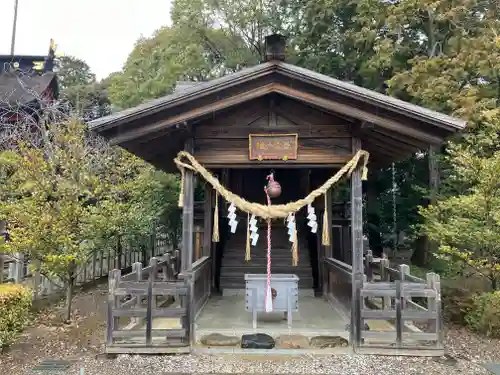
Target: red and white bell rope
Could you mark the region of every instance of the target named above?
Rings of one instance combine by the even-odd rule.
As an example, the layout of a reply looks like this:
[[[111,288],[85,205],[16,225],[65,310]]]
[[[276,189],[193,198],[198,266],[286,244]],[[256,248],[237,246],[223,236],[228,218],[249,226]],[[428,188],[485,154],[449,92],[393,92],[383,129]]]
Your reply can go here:
[[[271,219],[267,219],[267,241],[268,245],[267,254],[267,277],[265,297],[265,312],[272,312],[273,308],[272,300],[271,283]],[[271,199],[269,195],[267,187],[264,188],[266,194],[267,200],[268,205],[271,205]],[[273,175],[271,173],[267,178],[270,182],[274,181]]]

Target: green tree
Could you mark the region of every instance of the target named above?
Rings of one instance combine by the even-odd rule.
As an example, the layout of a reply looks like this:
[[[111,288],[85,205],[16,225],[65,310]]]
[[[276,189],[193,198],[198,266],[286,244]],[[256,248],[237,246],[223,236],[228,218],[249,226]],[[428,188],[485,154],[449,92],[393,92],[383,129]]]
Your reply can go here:
[[[434,0],[417,2],[410,0],[391,2],[370,1],[292,0],[284,2],[247,0],[242,2],[230,0],[174,0],[171,14],[172,26],[161,29],[150,38],[141,39],[131,53],[123,71],[113,77],[109,90],[112,103],[118,107],[128,107],[172,92],[179,80],[201,81],[220,76],[257,63],[263,59],[264,37],[273,31],[287,35],[289,61],[307,68],[437,110],[469,119],[475,124],[474,117],[491,107],[499,93],[497,57],[498,49],[498,8],[493,1],[463,0],[452,2]],[[396,164],[397,202],[397,230],[412,235],[413,227],[422,221],[417,209],[418,204],[425,204],[435,192],[429,190],[429,160],[435,160],[422,149],[423,153]],[[382,239],[392,232],[392,217],[391,168],[385,168],[375,172],[370,180],[380,201],[370,211],[370,230],[379,248],[388,244]],[[442,186],[439,193],[457,194],[467,185],[449,178],[452,160],[439,156]],[[473,125],[467,137],[475,137],[482,132]],[[425,243],[415,254],[427,249]],[[483,143],[492,142],[483,137]]]
[[[90,121],[97,118],[105,116],[111,113],[111,104],[109,99],[107,90],[110,82],[110,78],[97,82],[94,74],[86,62],[78,58],[70,56],[65,56],[58,59],[57,63],[58,65],[57,75],[60,88],[60,98],[66,107],[66,111],[71,113],[84,121]]]
[[[129,56],[121,73],[117,74],[110,78],[109,94],[113,104],[119,108],[125,108],[172,93],[178,81],[202,81],[221,76],[240,68],[243,63],[238,57],[227,52],[229,41],[224,30],[208,29],[202,34],[187,27],[163,27],[155,32],[152,37],[140,39]],[[227,60],[226,56],[234,56]]]
[[[96,80],[95,74],[91,70],[86,62],[76,57],[70,56],[62,56],[57,59],[57,71],[58,81],[61,91],[71,87],[79,86],[94,83]]]
[[[85,121],[89,121],[111,114],[111,105],[107,90],[108,83],[105,81],[103,82],[98,82],[82,85],[67,87],[62,94],[62,97],[65,103],[73,114]]]
[[[1,218],[8,220],[9,226],[10,241],[3,245],[4,252],[20,252],[26,254],[30,259],[41,261],[41,272],[53,280],[56,279],[63,283],[67,291],[67,320],[70,320],[71,303],[77,265],[85,261],[92,251],[85,242],[92,229],[88,224],[92,214],[88,200],[91,196],[100,198],[105,190],[102,182],[95,171],[98,164],[99,152],[88,148],[84,140],[86,128],[76,121],[70,121],[61,126],[57,124],[49,125],[50,141],[45,143],[43,148],[35,148],[21,141],[16,150],[6,151],[2,160],[11,161],[8,165],[1,165],[12,170],[1,190],[3,203],[0,209]]]
[[[21,252],[30,259],[41,263],[41,272],[52,280],[61,282],[67,291],[66,305],[67,309],[66,320],[70,319],[73,290],[78,265],[86,262],[111,235],[117,236],[124,233],[144,235],[151,226],[151,220],[163,213],[165,199],[158,199],[165,187],[155,177],[152,167],[121,149],[110,148],[103,140],[89,134],[86,125],[73,119],[60,123],[52,123],[41,129],[44,141],[40,147],[35,147],[24,139],[17,143],[17,147],[0,153],[0,183],[0,198],[3,202],[0,208],[0,218],[8,221],[10,241],[2,244],[0,251],[8,253]]]
[[[487,157],[481,156],[467,146],[454,146],[450,151],[450,157],[454,165],[453,172],[450,178],[467,181],[468,188],[462,194],[445,198],[427,208],[422,208],[421,213],[425,220],[422,228],[428,236],[440,245],[436,257],[449,261],[457,262],[490,280],[492,289],[497,291],[500,286],[500,185],[497,180],[500,173],[500,150]],[[493,120],[500,126],[500,116]]]

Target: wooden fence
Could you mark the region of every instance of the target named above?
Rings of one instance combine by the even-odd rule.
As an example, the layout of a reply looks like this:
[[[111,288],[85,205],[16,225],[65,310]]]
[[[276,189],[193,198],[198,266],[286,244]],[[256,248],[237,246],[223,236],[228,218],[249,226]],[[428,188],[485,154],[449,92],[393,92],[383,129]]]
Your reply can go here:
[[[364,257],[365,271],[363,282],[358,288],[352,288],[352,269],[349,265],[332,258],[324,259],[324,295],[328,300],[340,304],[351,311],[351,318],[354,323],[351,327],[351,341],[358,352],[369,354],[390,354],[432,356],[438,356],[444,354],[442,331],[441,296],[439,274],[428,273],[425,280],[411,275],[407,265],[400,265],[399,269],[391,268],[387,257],[374,258],[369,250]],[[377,322],[385,321],[388,322],[382,330]],[[392,331],[386,327],[393,327]]]
[[[167,255],[160,259],[152,258],[148,267],[142,268],[142,263],[134,263],[132,273],[122,276],[119,270],[111,271],[109,279],[109,292],[107,338],[106,352],[110,354],[126,353],[147,354],[174,353],[190,352],[190,345],[194,342],[195,319],[203,309],[208,300],[211,293],[212,261],[211,257],[205,256],[193,263],[192,269],[179,274],[180,259],[178,250],[174,256]]]
[[[167,255],[161,258],[151,258],[149,266],[145,267],[140,262],[134,263],[132,273],[122,276],[120,270],[111,270],[109,278],[109,285],[106,353],[146,353],[151,354],[189,352],[191,323],[189,304],[190,292],[189,282],[179,278],[178,270],[179,264],[178,250],[174,256]]]
[[[96,281],[108,275],[109,271],[115,268],[125,270],[130,268],[134,262],[144,261],[160,254],[164,254],[173,250],[168,243],[165,236],[160,233],[155,234],[154,238],[151,242],[151,245],[139,250],[137,246],[126,246],[119,252],[116,250],[103,251],[94,253],[86,262],[77,266],[75,286],[82,286]],[[11,256],[0,254],[2,258],[2,262],[0,262],[0,283],[5,282],[12,282],[27,285],[33,289],[33,298],[36,299],[45,297],[58,292],[63,287],[62,282],[56,279],[50,279],[40,273],[39,266],[36,262],[31,262],[25,258],[24,254],[17,253]],[[34,271],[30,271],[33,267]]]
[[[199,315],[208,301],[211,294],[212,274],[212,258],[208,256],[204,256],[193,263],[191,280],[192,284],[192,310],[193,322]]]

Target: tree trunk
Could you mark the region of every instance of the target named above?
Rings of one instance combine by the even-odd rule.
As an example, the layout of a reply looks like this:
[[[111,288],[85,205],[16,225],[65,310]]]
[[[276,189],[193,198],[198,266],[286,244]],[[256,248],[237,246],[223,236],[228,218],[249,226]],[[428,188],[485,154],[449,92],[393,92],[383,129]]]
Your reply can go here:
[[[437,159],[437,154],[439,150],[437,146],[430,146],[428,152],[428,165],[429,187],[430,198],[427,204],[434,204],[436,203],[439,190],[439,167]],[[429,240],[429,239],[426,235],[422,235],[415,241],[415,250],[412,256],[411,262],[418,266],[424,267],[428,265],[429,261],[429,255],[434,253],[437,249],[437,244]]]
[[[117,269],[121,270],[122,268],[122,246],[121,237],[122,236],[118,235],[117,240],[117,263],[115,267]]]
[[[73,261],[69,264],[68,269],[68,280],[66,294],[66,311],[65,322],[69,323],[71,321],[72,301],[74,288],[75,278],[76,263]]]
[[[144,266],[148,265],[147,254],[146,246],[142,241],[140,246],[141,252],[141,258],[143,266]]]
[[[375,256],[379,257],[383,255],[383,250],[382,239],[380,231],[380,222],[381,224],[378,202],[377,203],[379,193],[373,179],[369,179],[366,185],[366,222],[367,220],[366,232],[368,235],[369,244],[370,248]]]

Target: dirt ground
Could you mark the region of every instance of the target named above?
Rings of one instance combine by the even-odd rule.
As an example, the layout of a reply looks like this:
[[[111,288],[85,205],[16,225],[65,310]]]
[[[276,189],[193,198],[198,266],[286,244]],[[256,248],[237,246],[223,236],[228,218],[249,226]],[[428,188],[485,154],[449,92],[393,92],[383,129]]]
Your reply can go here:
[[[76,364],[94,362],[98,360],[102,365],[107,366],[104,361],[109,361],[103,359],[106,317],[107,283],[98,285],[94,290],[81,291],[74,297],[74,318],[72,324],[63,324],[64,309],[62,303],[42,311],[34,317],[32,325],[26,329],[17,342],[5,353],[0,354],[0,374],[19,375],[34,374],[31,369],[46,359],[69,360]],[[449,358],[461,362],[466,369],[468,364],[477,366],[485,362],[500,362],[500,341],[488,339],[475,335],[462,328],[448,327],[445,333],[445,343]],[[95,374],[105,374],[99,370]]]
[[[6,351],[0,355],[0,374],[9,374],[13,375],[24,374],[45,359],[68,359],[73,361],[88,356],[94,357],[98,354],[103,352],[106,321],[106,304],[108,287],[107,283],[100,283],[94,290],[78,291],[74,299],[72,324],[63,324],[64,306],[61,302],[50,308],[44,309],[33,317],[33,324],[25,330],[17,342]]]

